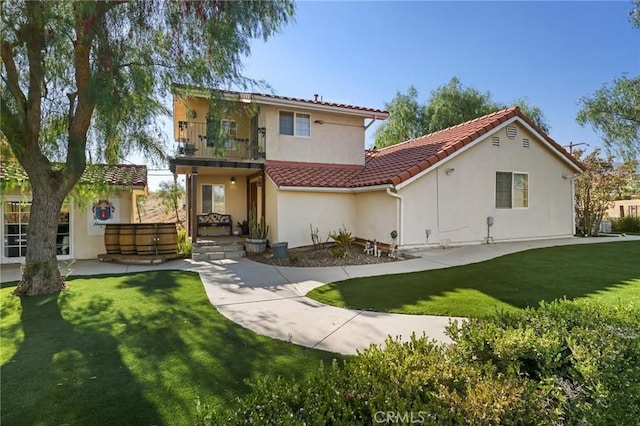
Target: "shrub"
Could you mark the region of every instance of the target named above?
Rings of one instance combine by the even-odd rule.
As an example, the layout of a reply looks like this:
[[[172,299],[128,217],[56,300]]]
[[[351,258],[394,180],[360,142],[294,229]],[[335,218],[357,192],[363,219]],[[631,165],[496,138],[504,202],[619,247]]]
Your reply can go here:
[[[622,218],[618,218],[612,219],[612,232],[640,233],[640,217],[628,216]]]
[[[266,224],[264,217],[257,218],[257,212],[254,206],[249,213],[249,239],[258,239],[265,240],[268,238],[269,230],[269,225]]]
[[[187,236],[187,233],[185,229],[178,229],[177,233],[178,237],[177,249],[180,254],[185,258],[190,258],[192,254],[192,246]]]
[[[455,343],[452,347],[458,358],[479,364],[495,366],[498,374],[534,380],[546,403],[546,410],[552,420],[552,414],[570,423],[599,424],[633,424],[640,416],[640,312],[637,307],[611,307],[588,301],[542,303],[539,309],[529,309],[523,312],[503,312],[491,320],[471,320],[458,328],[450,328],[449,332]]]
[[[304,379],[294,382],[280,378],[263,377],[253,383],[251,394],[240,400],[236,409],[200,417],[199,424],[361,424],[392,423],[458,424],[635,424],[640,416],[640,317],[637,307],[610,308],[588,303],[562,301],[542,305],[538,310],[530,309],[520,313],[501,313],[494,319],[470,320],[460,325],[450,325],[448,332],[455,342],[448,346],[440,346],[422,336],[403,343],[388,338],[385,349],[374,345],[341,365],[336,362],[313,372]]]
[[[347,255],[348,249],[351,245],[355,239],[352,235],[352,233],[347,231],[344,227],[335,232],[335,231],[329,234],[329,236],[334,242],[334,246],[331,250],[332,255],[337,258],[343,258]]]

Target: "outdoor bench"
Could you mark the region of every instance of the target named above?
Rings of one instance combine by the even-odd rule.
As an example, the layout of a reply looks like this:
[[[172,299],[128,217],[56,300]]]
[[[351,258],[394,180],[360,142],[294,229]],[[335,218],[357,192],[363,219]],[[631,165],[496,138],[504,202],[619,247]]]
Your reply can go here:
[[[198,234],[201,235],[200,228],[203,227],[222,227],[229,226],[229,235],[232,235],[233,228],[233,224],[232,219],[230,214],[212,213],[197,215]]]

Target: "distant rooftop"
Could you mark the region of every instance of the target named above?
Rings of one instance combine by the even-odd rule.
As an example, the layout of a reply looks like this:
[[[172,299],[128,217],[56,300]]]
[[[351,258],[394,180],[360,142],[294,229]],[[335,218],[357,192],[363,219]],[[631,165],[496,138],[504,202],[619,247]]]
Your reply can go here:
[[[147,167],[144,165],[138,165],[118,164],[114,165],[102,164],[88,164],[80,180],[81,183],[102,182],[111,185],[120,187],[143,188],[147,186]],[[10,180],[19,181],[27,181],[28,177],[26,173],[19,163],[14,161],[0,163],[0,181],[6,181]]]

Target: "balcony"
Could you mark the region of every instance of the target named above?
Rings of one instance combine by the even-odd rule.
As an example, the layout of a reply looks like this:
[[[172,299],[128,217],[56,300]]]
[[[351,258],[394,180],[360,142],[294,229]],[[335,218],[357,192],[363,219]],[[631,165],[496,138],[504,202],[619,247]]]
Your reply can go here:
[[[176,130],[176,140],[178,144],[175,157],[189,157],[222,160],[263,160],[265,156],[265,133],[263,129],[236,127],[234,122],[227,121],[217,128],[212,126],[211,122],[207,123],[199,122],[179,121]]]

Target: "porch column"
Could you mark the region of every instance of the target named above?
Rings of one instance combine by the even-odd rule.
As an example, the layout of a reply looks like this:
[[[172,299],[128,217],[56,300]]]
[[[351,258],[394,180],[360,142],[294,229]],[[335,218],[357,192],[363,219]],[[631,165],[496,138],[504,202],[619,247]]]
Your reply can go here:
[[[198,227],[196,214],[197,200],[197,183],[198,167],[192,167],[191,173],[189,177],[189,184],[190,188],[189,199],[189,220],[191,232],[191,238],[192,244],[197,243],[197,239]]]

